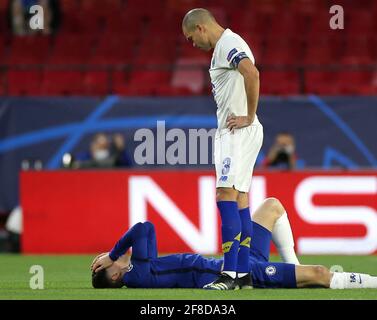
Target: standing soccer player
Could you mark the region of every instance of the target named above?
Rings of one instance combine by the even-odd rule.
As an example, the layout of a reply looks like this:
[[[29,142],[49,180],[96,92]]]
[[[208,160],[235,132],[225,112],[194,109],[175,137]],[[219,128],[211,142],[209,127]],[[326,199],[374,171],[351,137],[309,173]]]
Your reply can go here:
[[[182,30],[185,36],[194,46],[206,51],[214,49],[209,71],[212,85],[212,90],[217,106],[218,127],[216,133],[214,154],[216,170],[217,205],[221,215],[222,248],[224,256],[224,268],[221,277],[204,287],[207,289],[220,290],[231,290],[251,287],[248,260],[252,230],[248,201],[248,197],[254,165],[263,141],[263,128],[256,115],[259,93],[259,73],[254,64],[254,57],[247,43],[238,35],[218,24],[212,14],[206,9],[198,8],[189,11],[185,16],[182,23]]]

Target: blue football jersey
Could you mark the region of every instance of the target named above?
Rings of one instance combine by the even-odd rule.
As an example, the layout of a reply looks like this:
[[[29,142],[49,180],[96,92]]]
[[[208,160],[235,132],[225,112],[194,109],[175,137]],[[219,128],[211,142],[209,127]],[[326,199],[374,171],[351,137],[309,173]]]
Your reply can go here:
[[[132,266],[132,270],[123,276],[123,281],[126,286],[130,288],[201,288],[205,285],[213,281],[219,276],[222,265],[222,260],[213,258],[205,258],[197,254],[175,254],[151,259],[131,259]]]

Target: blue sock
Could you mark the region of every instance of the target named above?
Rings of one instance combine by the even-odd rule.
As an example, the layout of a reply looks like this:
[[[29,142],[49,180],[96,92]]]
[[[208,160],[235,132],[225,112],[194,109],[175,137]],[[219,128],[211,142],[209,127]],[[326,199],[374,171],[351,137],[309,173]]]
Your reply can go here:
[[[237,273],[249,273],[250,271],[249,261],[250,251],[250,247],[252,231],[252,223],[249,208],[239,209],[239,214],[241,222],[241,236],[239,250],[238,254],[238,258]]]
[[[224,258],[224,264],[223,271],[237,272],[237,264],[239,244],[241,232],[241,228],[240,215],[239,217],[237,202],[233,201],[218,201],[217,205],[220,211],[222,224],[221,228],[222,234],[222,247]]]

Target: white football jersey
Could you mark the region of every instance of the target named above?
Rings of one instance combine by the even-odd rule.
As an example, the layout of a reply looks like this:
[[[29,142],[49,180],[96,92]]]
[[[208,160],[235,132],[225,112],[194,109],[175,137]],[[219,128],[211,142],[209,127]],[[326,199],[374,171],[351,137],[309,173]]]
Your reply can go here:
[[[255,65],[255,59],[248,45],[238,34],[234,33],[229,29],[226,29],[218,41],[214,49],[211,61],[211,65],[209,70],[211,79],[213,96],[217,105],[217,111],[218,129],[226,128],[226,118],[232,113],[237,116],[247,116],[248,113],[246,92],[244,84],[244,78],[238,70],[238,64],[243,58],[248,57]],[[254,121],[259,121],[256,116]]]

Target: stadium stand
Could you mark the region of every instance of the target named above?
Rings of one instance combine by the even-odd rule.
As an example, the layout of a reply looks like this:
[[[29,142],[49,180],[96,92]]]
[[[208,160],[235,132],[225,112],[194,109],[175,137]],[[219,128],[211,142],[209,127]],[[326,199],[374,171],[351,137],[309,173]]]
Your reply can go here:
[[[256,58],[256,64],[262,72],[261,94],[305,94],[309,93],[326,94],[377,94],[376,75],[377,35],[377,2],[368,0],[362,2],[346,0],[338,1],[345,9],[345,30],[332,30],[329,26],[329,0],[238,0],[230,2],[225,0],[181,1],[164,0],[150,1],[144,6],[137,0],[102,0],[100,6],[93,0],[70,0],[60,1],[62,20],[58,32],[50,36],[36,34],[24,36],[12,35],[6,22],[8,0],[0,0],[0,94],[5,95],[103,95],[111,93],[126,95],[201,95],[210,92],[209,78],[207,73],[210,55],[191,47],[181,33],[181,20],[185,12],[192,7],[205,7],[210,9],[221,23],[243,36],[250,46]]]

